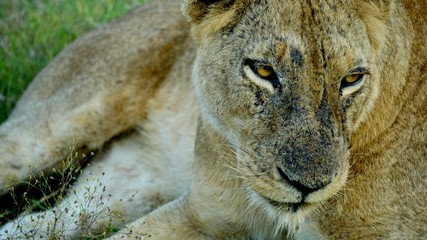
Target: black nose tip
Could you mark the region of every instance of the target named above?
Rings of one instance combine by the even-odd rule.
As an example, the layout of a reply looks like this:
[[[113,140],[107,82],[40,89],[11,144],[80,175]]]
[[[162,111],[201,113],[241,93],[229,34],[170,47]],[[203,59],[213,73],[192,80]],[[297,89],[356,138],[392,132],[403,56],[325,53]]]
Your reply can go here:
[[[317,182],[317,183],[310,186],[305,185],[303,184],[299,181],[295,180],[291,180],[285,173],[282,169],[278,167],[277,169],[280,175],[286,182],[305,195],[307,195],[318,190],[319,190],[324,187],[330,183],[329,180],[327,183],[323,182],[321,183]]]

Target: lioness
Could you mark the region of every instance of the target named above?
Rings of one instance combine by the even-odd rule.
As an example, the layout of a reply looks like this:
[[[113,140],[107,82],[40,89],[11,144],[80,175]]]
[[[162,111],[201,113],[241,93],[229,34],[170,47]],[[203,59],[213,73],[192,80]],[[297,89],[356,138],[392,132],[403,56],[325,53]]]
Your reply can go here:
[[[11,184],[10,177],[20,179],[52,166],[68,151],[70,142],[77,136],[80,149],[102,149],[75,184],[75,192],[51,210],[22,216],[2,227],[2,237],[46,237],[55,222],[63,221],[63,238],[79,238],[92,212],[98,205],[88,205],[87,209],[78,208],[73,203],[84,200],[85,191],[92,189],[95,195],[108,196],[106,206],[122,214],[129,224],[111,238],[190,239],[421,239],[427,236],[427,63],[427,7],[424,1],[406,0],[291,1],[269,0],[181,0],[156,0],[114,22],[83,37],[62,52],[33,82],[8,120],[0,128],[1,188]],[[97,231],[105,222],[99,218],[88,230]],[[96,189],[97,179],[107,185],[104,190]],[[61,216],[54,215],[67,207]]]

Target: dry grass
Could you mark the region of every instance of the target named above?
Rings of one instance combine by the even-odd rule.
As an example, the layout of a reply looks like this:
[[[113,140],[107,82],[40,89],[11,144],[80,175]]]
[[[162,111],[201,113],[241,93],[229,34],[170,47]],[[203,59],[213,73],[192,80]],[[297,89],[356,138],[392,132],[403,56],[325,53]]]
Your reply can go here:
[[[93,154],[89,156],[79,154],[74,147],[71,147],[69,155],[60,163],[60,169],[52,169],[53,174],[46,175],[42,172],[37,176],[31,176],[28,180],[15,184],[21,186],[18,188],[9,188],[9,194],[10,198],[9,202],[3,201],[1,203],[9,205],[9,209],[0,208],[0,222],[4,223],[12,219],[17,226],[14,231],[1,235],[1,239],[12,240],[24,238],[27,239],[45,239],[56,240],[69,238],[67,232],[77,230],[81,233],[81,239],[90,240],[102,239],[109,236],[119,230],[114,224],[118,221],[123,221],[121,215],[108,207],[109,197],[103,197],[97,193],[98,189],[102,189],[102,193],[106,191],[106,187],[99,179],[95,179],[96,184],[92,187],[86,188],[82,199],[59,205],[55,204],[73,195],[77,195],[76,189],[72,185],[82,171],[80,163],[88,160]],[[31,214],[38,211],[37,215],[29,215],[25,217],[31,216],[31,228],[27,224],[29,223],[20,218],[13,219],[17,214],[24,215]],[[82,221],[76,229],[71,228],[73,219],[65,216],[76,216]],[[100,220],[104,223],[102,226],[97,226],[95,233],[92,229]],[[45,225],[48,222],[47,230]]]

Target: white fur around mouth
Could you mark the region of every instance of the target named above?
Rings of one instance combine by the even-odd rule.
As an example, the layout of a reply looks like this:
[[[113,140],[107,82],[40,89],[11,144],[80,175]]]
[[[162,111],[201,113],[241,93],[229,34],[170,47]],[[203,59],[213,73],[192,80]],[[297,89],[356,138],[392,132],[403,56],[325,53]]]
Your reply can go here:
[[[303,200],[302,200],[298,202],[292,202],[278,201],[265,196],[256,192],[252,192],[252,199],[258,202],[262,202],[265,204],[267,204],[272,207],[287,212],[291,213],[295,213],[308,207],[308,206],[312,206],[315,204],[311,203],[308,203]]]

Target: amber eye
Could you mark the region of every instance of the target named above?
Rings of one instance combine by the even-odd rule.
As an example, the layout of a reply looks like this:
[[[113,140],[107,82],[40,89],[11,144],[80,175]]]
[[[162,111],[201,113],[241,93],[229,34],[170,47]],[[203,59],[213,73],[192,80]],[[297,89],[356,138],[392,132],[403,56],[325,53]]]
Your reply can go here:
[[[341,88],[340,86],[341,95],[345,96],[357,92],[363,86],[364,82],[365,75],[369,74],[367,70],[363,68],[358,68],[354,70],[353,71],[353,72],[357,72],[346,76],[341,80]]]
[[[262,78],[267,79],[273,76],[274,72],[272,68],[268,66],[263,66],[259,67],[256,67],[255,70],[258,75]]]
[[[354,85],[360,82],[363,78],[364,74],[352,74],[354,75],[349,75],[343,78],[342,83],[342,87],[345,87]]]

